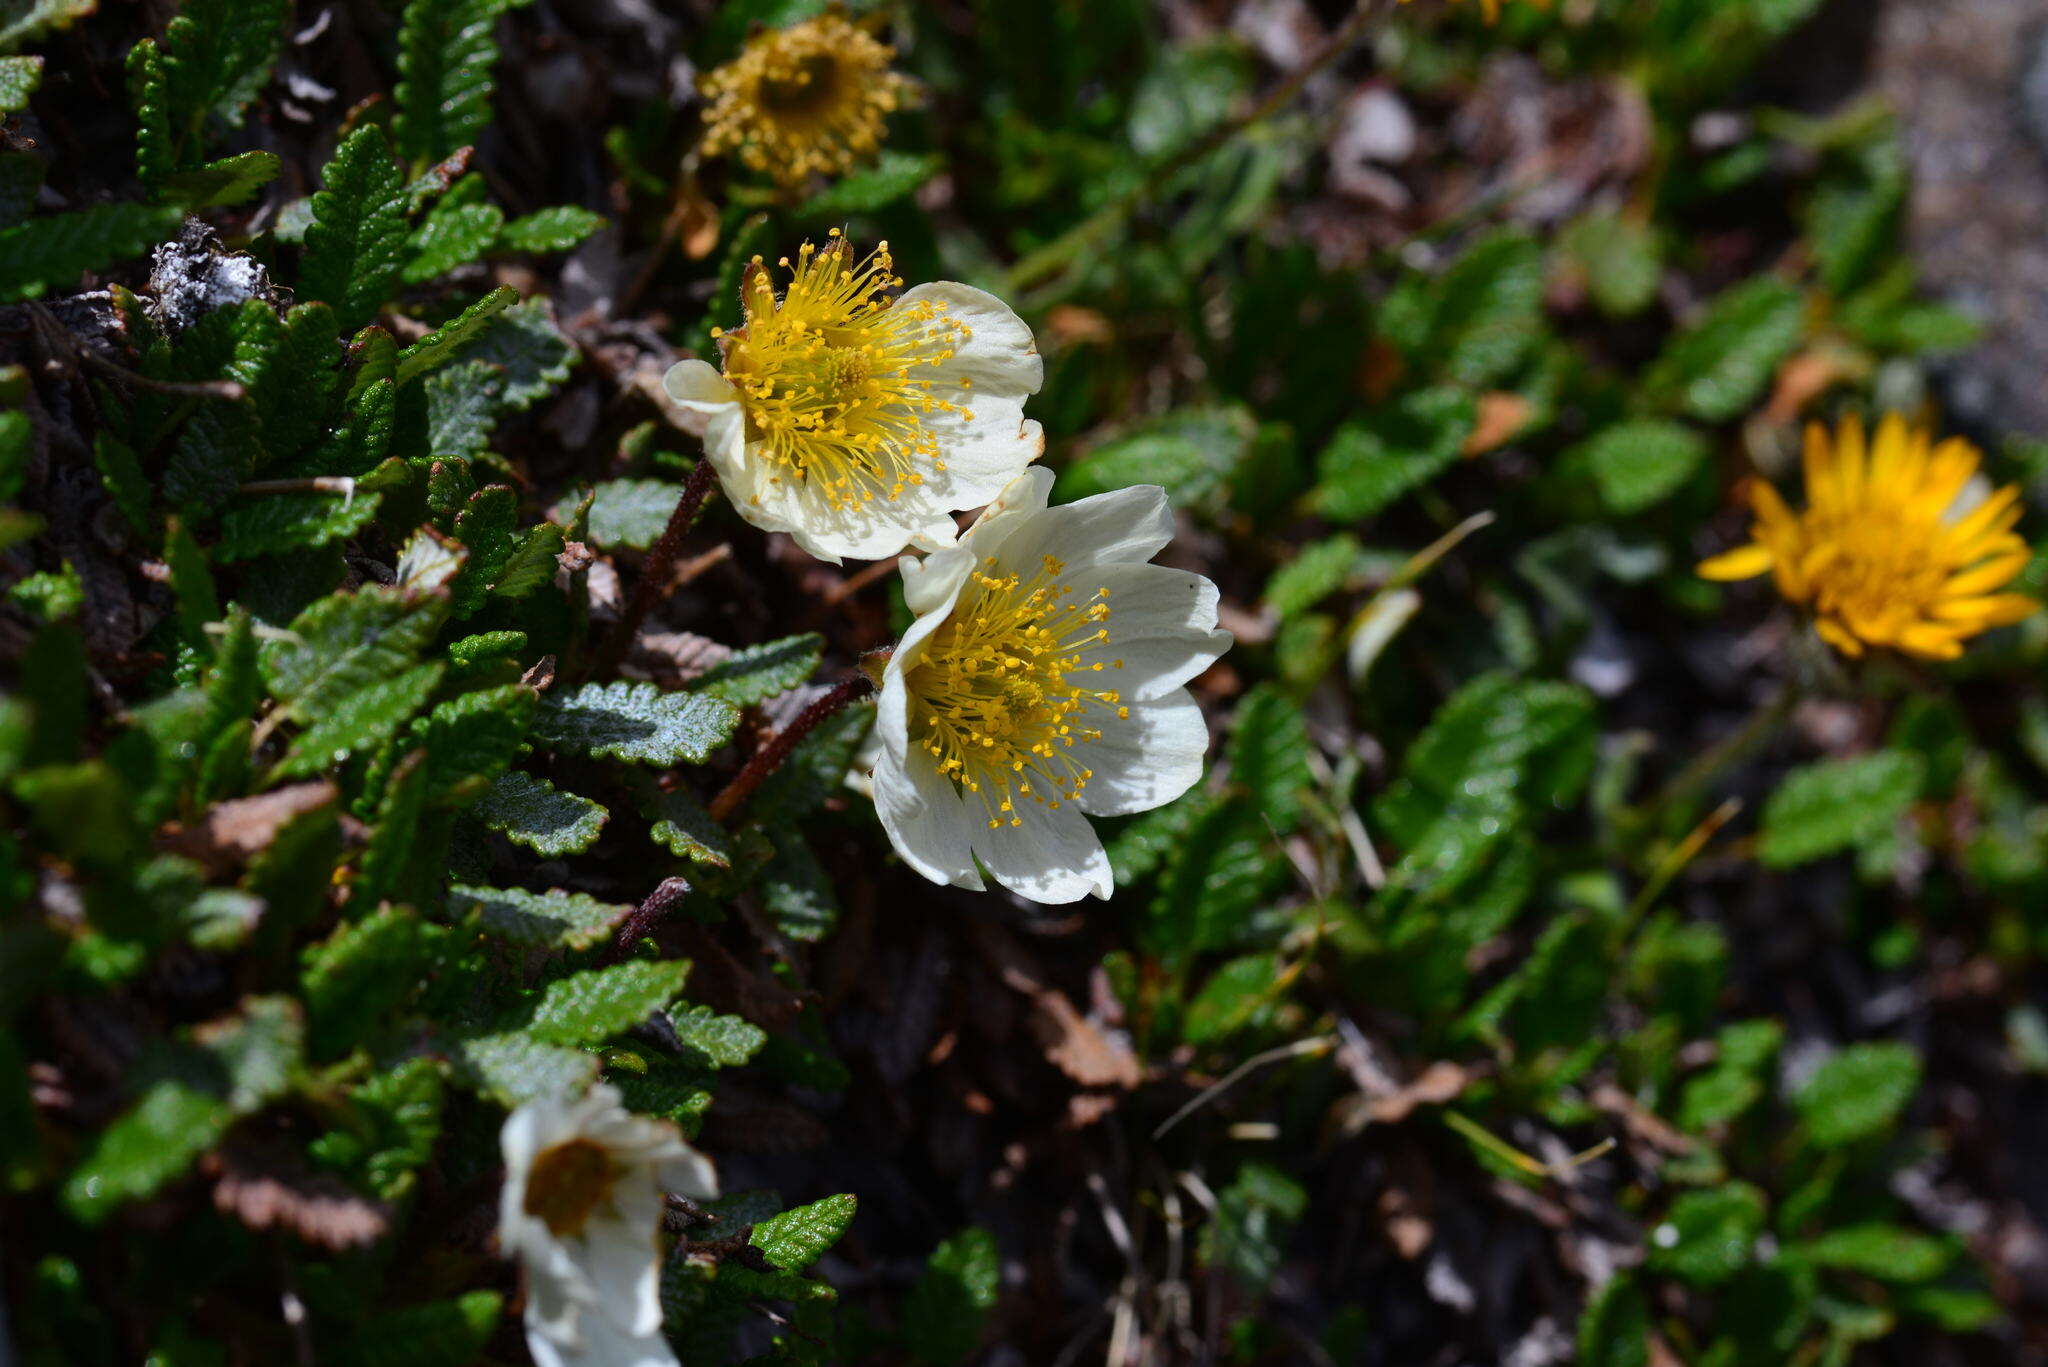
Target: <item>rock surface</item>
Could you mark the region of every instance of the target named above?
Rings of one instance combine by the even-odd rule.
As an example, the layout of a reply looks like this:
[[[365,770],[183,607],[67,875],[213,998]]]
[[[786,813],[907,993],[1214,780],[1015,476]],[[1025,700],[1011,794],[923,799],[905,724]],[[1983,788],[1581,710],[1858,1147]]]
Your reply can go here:
[[[1875,82],[1898,110],[1915,181],[1907,228],[1929,289],[1977,315],[1987,326],[1985,342],[1948,374],[1948,400],[1956,418],[1991,430],[2048,435],[2048,0],[1891,0],[1878,23]]]

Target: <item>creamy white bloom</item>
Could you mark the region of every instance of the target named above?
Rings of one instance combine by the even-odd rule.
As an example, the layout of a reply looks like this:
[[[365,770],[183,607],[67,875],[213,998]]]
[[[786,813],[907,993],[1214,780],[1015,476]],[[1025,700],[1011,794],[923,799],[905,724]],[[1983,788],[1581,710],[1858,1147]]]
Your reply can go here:
[[[886,666],[876,728],[881,748],[873,773],[873,797],[891,841],[907,863],[935,882],[981,890],[976,858],[1002,885],[1041,903],[1063,903],[1112,891],[1112,869],[1088,817],[1141,812],[1177,798],[1200,778],[1208,743],[1207,724],[1185,685],[1231,646],[1232,637],[1216,629],[1218,592],[1202,575],[1147,563],[1173,536],[1174,521],[1162,488],[1146,484],[1048,508],[1051,472],[1034,467],[1010,484],[953,548],[901,562],[907,604],[918,615]]]
[[[1042,385],[1043,367],[1029,328],[998,298],[960,283],[940,282],[915,286],[891,301],[887,292],[899,286],[886,246],[856,265],[850,245],[835,233],[822,251],[805,244],[779,300],[767,268],[758,260],[748,267],[743,284],[744,327],[720,336],[724,373],[699,359],[681,361],[665,375],[665,390],[682,409],[704,420],[704,447],[734,508],[755,527],[788,533],[810,554],[828,561],[885,558],[911,545],[930,550],[957,539],[952,513],[983,505],[1043,452],[1040,425],[1023,417],[1023,403]]]
[[[674,1125],[627,1112],[615,1088],[599,1083],[580,1098],[530,1100],[511,1113],[500,1132],[506,1175],[501,1197],[499,1239],[504,1252],[521,1260],[527,1272],[525,1326],[529,1349],[537,1367],[675,1367],[677,1360],[662,1334],[659,1280],[663,1191],[705,1200],[717,1196],[716,1175],[708,1159],[684,1142]]]

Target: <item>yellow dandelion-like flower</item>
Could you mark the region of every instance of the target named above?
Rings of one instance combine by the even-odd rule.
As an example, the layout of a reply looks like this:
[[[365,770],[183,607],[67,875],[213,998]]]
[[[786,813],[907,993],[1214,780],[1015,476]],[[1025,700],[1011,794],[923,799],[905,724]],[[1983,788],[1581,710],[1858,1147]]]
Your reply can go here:
[[[1886,418],[1869,445],[1860,419],[1848,418],[1833,437],[1820,423],[1809,426],[1805,444],[1806,510],[1795,513],[1770,483],[1752,480],[1748,493],[1757,518],[1752,543],[1701,563],[1697,572],[1711,580],[1738,580],[1771,572],[1781,596],[1811,612],[1819,635],[1847,656],[1861,656],[1867,648],[1888,648],[1926,659],[1955,659],[1969,636],[2023,619],[2041,605],[2025,595],[2002,592],[2030,561],[2029,548],[2014,530],[2021,514],[2017,485],[1988,492],[1978,474],[1981,456],[1971,444],[1955,437],[1939,443],[1895,414]]]
[[[734,153],[749,170],[769,174],[785,185],[799,185],[813,174],[841,175],[874,154],[879,147],[887,115],[910,101],[911,82],[888,69],[894,51],[835,11],[782,29],[764,31],[751,38],[739,56],[702,79],[702,92],[707,101],[703,150],[712,155]]]

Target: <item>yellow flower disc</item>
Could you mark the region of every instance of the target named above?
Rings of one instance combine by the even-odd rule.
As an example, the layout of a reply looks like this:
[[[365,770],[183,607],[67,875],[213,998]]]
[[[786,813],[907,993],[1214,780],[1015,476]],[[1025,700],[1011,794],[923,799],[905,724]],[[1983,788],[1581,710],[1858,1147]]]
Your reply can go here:
[[[909,101],[910,82],[888,69],[895,52],[841,15],[830,13],[783,29],[764,31],[750,39],[738,57],[704,77],[701,88],[707,103],[703,150],[712,155],[735,154],[749,170],[769,175],[785,185],[799,185],[815,174],[839,176],[872,156],[880,145],[886,116]]]

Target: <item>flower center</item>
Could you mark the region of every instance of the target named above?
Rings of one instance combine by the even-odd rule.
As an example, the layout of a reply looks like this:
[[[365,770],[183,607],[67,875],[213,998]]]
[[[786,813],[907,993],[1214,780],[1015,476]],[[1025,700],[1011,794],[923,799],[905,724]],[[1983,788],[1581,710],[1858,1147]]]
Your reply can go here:
[[[1101,732],[1087,725],[1084,713],[1093,704],[1115,707],[1122,718],[1130,714],[1117,691],[1096,689],[1094,674],[1124,664],[1084,658],[1111,641],[1109,591],[1105,586],[1081,602],[1060,578],[1065,566],[1048,555],[1037,574],[1002,573],[993,557],[976,570],[950,616],[928,639],[922,656],[906,675],[915,741],[936,760],[939,772],[982,803],[989,828],[1021,824],[1014,802],[1019,797],[1056,809],[1078,796],[1093,773],[1069,752],[1079,743],[1100,739]]]
[[[835,60],[829,52],[810,52],[799,54],[779,54],[765,66],[757,88],[757,98],[764,109],[787,114],[809,113],[830,102],[834,92]]]
[[[935,381],[921,373],[948,360],[970,330],[931,304],[893,305],[884,292],[899,285],[886,244],[856,266],[849,245],[835,233],[822,252],[805,243],[798,256],[786,291],[778,302],[763,267],[750,274],[746,290],[746,327],[726,336],[725,374],[740,392],[750,444],[784,476],[817,491],[832,508],[852,508],[880,497],[891,501],[946,467],[926,418],[942,411],[971,422],[973,413],[934,393]]]
[[[1956,567],[1941,545],[1939,518],[1892,508],[1865,505],[1854,518],[1826,518],[1810,526],[1806,568],[1818,609],[1869,624],[1892,622],[1902,625],[1923,619],[1942,596],[1945,582]]]
[[[524,1201],[525,1212],[543,1221],[558,1239],[579,1235],[594,1210],[609,1199],[618,1174],[606,1149],[598,1143],[578,1137],[549,1147],[535,1156],[528,1175]]]

